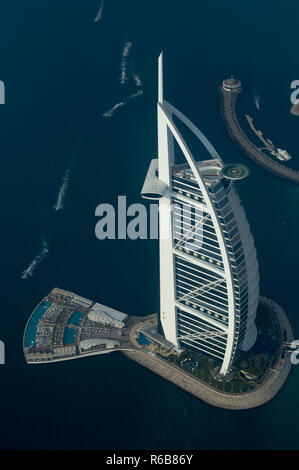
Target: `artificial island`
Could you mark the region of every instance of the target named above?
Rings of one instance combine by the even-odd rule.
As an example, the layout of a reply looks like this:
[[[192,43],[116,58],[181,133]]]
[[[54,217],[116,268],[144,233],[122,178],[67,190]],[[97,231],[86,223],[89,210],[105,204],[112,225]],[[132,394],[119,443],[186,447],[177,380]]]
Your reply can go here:
[[[271,400],[280,390],[287,378],[291,368],[289,357],[290,344],[293,339],[292,328],[283,310],[275,303],[265,298],[260,299],[257,318],[258,340],[252,351],[243,354],[228,376],[221,379],[217,373],[217,361],[193,350],[184,348],[179,350],[162,335],[158,332],[158,314],[141,317],[130,316],[65,290],[54,288],[37,306],[27,322],[23,340],[24,355],[28,364],[46,364],[111,353],[119,351],[138,363],[204,401],[214,406],[230,409],[246,409],[259,406]]]
[[[62,361],[118,351],[213,406],[230,409],[245,409],[257,407],[271,400],[283,386],[291,369],[290,355],[293,332],[289,321],[282,308],[272,301],[260,296],[258,263],[253,239],[244,209],[235,188],[236,182],[247,177],[249,172],[246,166],[234,163],[226,164],[209,141],[193,123],[163,98],[163,67],[161,54],[159,61],[158,138],[158,158],[151,160],[141,193],[142,197],[159,203],[160,296],[160,313],[147,316],[131,316],[56,287],[38,305],[27,322],[23,342],[24,355],[29,364],[38,364]],[[180,121],[192,131],[211,156],[208,160],[200,159],[200,153],[195,160],[174,119]],[[178,164],[175,143],[179,146],[184,160]]]

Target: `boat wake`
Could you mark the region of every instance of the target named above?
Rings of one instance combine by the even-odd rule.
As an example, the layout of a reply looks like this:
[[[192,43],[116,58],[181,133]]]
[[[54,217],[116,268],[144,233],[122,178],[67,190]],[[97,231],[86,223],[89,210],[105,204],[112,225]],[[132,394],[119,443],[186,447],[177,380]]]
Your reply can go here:
[[[68,188],[69,185],[70,171],[71,173],[70,168],[68,168],[65,173],[63,181],[59,191],[54,209],[56,211],[62,210],[64,208],[63,204],[64,198]]]
[[[98,22],[101,21],[103,15],[104,5],[104,0],[102,0],[96,16],[94,19],[94,22]]]
[[[143,90],[141,90],[143,89],[139,90],[136,92],[132,94],[126,99],[125,104],[127,104],[132,100],[137,97],[143,94]]]
[[[133,99],[143,94],[142,85],[142,81],[140,75],[136,72],[130,71],[130,74],[134,81],[138,91],[126,97],[121,101],[117,103],[112,107],[106,111],[101,115],[104,117],[112,117],[117,110],[121,107],[125,106],[130,103]],[[132,47],[132,42],[128,41],[124,44],[121,55],[121,67],[120,84],[124,84],[128,81],[127,64],[127,60],[129,56],[131,47]]]
[[[142,87],[142,82],[139,74],[137,73],[133,73],[133,78],[135,82],[136,87]]]
[[[127,59],[129,55],[130,50],[132,46],[132,42],[128,41],[127,41],[124,46],[122,51],[121,58],[121,67],[120,82],[121,84],[125,84],[128,80],[127,73]]]
[[[35,269],[40,262],[46,257],[49,251],[49,247],[48,243],[44,237],[41,238],[42,244],[42,246],[40,252],[33,259],[29,264],[27,268],[24,269],[20,277],[24,280],[28,279],[29,277],[33,277]]]
[[[128,104],[135,98],[143,94],[143,90],[138,90],[138,91],[132,94],[126,98],[121,102],[120,102],[115,105],[110,109],[102,114],[103,117],[112,117],[117,109]]]
[[[78,153],[78,147],[73,154],[67,169],[66,169],[62,183],[59,190],[57,198],[56,203],[54,206],[54,210],[57,211],[62,210],[64,207],[63,202],[64,204],[64,199],[69,186],[69,182],[71,174],[75,159],[77,157]]]
[[[258,93],[254,90],[253,93],[253,97],[255,105],[258,111],[259,109],[260,111],[260,94]]]
[[[122,52],[122,56],[123,58],[127,58],[129,55],[130,50],[132,46],[132,42],[128,41],[127,41],[124,46]]]
[[[122,106],[126,104],[123,102],[118,102],[120,103],[115,104],[112,108],[102,114],[103,117],[112,117],[117,109]]]

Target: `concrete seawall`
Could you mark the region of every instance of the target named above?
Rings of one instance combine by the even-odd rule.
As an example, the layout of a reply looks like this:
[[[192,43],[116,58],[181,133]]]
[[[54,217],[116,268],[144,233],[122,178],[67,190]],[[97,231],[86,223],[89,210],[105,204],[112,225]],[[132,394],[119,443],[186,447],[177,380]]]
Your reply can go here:
[[[194,376],[174,365],[156,356],[143,351],[139,348],[134,351],[123,351],[126,356],[157,374],[207,403],[216,407],[234,410],[251,409],[262,405],[268,402],[275,397],[285,382],[290,372],[292,366],[288,352],[283,360],[279,355],[275,365],[268,372],[263,382],[255,390],[244,393],[229,393],[221,392],[203,382]],[[271,307],[275,313],[281,329],[286,331],[287,340],[290,342],[294,339],[292,329],[286,314],[280,306],[271,300],[261,297],[261,302]],[[133,337],[135,331],[140,325],[139,323],[131,332]],[[136,343],[132,338],[132,343]]]
[[[245,153],[257,163],[269,171],[279,176],[289,180],[296,184],[299,184],[299,172],[286,167],[275,161],[264,153],[252,142],[249,139],[241,128],[236,115],[235,105],[236,107],[237,98],[239,93],[235,91],[225,91],[222,86],[219,91],[221,98],[221,114],[226,127],[232,139],[238,146]]]

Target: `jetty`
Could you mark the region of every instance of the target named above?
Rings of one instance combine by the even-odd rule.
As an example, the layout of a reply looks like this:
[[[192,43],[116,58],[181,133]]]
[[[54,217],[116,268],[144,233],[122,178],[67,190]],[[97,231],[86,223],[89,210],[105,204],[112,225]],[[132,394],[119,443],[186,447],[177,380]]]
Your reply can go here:
[[[219,90],[221,98],[221,112],[222,118],[231,138],[238,146],[241,150],[257,163],[269,171],[296,184],[299,184],[299,172],[285,166],[275,161],[267,155],[251,141],[241,127],[236,112],[236,105],[238,97],[242,90],[241,83],[240,81],[233,78],[224,80]]]

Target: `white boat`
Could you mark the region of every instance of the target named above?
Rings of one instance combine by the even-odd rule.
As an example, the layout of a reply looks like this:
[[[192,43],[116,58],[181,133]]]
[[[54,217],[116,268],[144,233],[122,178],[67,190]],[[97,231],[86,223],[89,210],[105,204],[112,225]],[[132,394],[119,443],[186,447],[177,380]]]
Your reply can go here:
[[[286,161],[291,159],[292,158],[290,154],[285,150],[278,148],[277,149],[277,155],[276,155],[279,160],[281,160]]]

